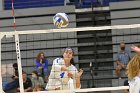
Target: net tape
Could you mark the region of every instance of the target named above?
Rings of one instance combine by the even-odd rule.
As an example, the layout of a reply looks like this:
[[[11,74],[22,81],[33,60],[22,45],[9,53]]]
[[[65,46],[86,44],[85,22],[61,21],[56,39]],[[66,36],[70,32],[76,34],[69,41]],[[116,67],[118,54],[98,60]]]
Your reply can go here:
[[[21,31],[11,32],[13,31],[0,32],[0,35],[8,35],[23,34],[35,34],[44,33],[48,33],[63,32],[70,32],[85,31],[95,31],[100,30],[115,29],[129,29],[136,28],[140,28],[140,24],[133,24],[129,25],[120,25],[108,26],[94,27],[87,27],[73,28],[58,29],[54,29],[40,30],[31,30]]]
[[[122,90],[130,88],[127,86],[119,86],[117,87],[108,87],[94,88],[90,88],[82,89],[68,90],[64,90],[50,91],[46,91],[32,92],[23,92],[26,93],[78,93],[82,92],[83,93],[87,92],[100,91],[105,91],[118,90]]]

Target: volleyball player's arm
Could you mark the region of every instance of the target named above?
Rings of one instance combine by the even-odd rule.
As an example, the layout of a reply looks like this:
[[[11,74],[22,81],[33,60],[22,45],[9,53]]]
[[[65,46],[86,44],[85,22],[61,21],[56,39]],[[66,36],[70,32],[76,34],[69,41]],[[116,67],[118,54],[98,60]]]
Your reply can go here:
[[[76,80],[76,88],[81,88],[81,86],[80,77],[77,77]]]
[[[76,81],[76,88],[81,88],[81,84],[80,79],[81,81],[81,76],[83,73],[83,69],[80,69],[79,73],[78,71],[78,75]]]
[[[135,51],[136,53],[140,55],[140,48],[134,45],[132,45],[131,48],[131,50]]]
[[[74,82],[75,84],[76,82],[76,86],[75,87],[77,88],[81,88],[81,81],[80,83],[82,72],[83,74],[83,70],[81,68],[79,72],[77,70],[76,74],[74,74],[72,78],[73,78]]]
[[[68,71],[67,67],[60,64],[59,62],[60,58],[56,58],[53,62],[53,64],[52,68],[56,71]]]

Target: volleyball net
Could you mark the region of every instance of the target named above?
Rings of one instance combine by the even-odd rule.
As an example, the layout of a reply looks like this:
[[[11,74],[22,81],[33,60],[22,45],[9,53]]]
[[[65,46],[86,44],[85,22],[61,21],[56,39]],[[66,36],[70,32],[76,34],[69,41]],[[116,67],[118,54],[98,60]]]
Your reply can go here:
[[[74,92],[78,93],[82,92],[103,91],[110,91],[106,93],[114,93],[112,92],[111,91],[119,91],[119,90],[123,91],[124,89],[128,89],[128,87],[123,86],[123,84],[124,80],[128,78],[126,77],[125,72],[121,74],[123,78],[119,80],[114,73],[115,66],[114,61],[116,60],[117,52],[120,51],[119,46],[120,42],[125,42],[126,44],[126,48],[129,49],[132,44],[136,45],[140,43],[140,24],[133,24],[129,25],[120,25],[110,26],[94,27],[72,28],[58,29],[36,30],[23,31],[9,32],[0,32],[1,42],[0,46],[1,46],[0,50],[1,56],[0,64],[1,70],[1,89],[1,91],[5,84],[6,83],[11,81],[11,77],[13,74],[13,66],[12,68],[13,63],[18,63],[19,69],[19,78],[20,76],[19,82],[21,86],[22,76],[20,72],[20,71],[24,70],[27,74],[27,76],[31,78],[32,71],[36,70],[36,65],[35,61],[37,56],[40,51],[43,51],[48,60],[49,64],[48,68],[50,72],[52,65],[54,59],[58,57],[62,57],[63,53],[63,51],[66,47],[70,47],[73,48],[74,52],[74,60],[76,68],[83,68],[84,72],[81,78],[81,89],[73,90],[67,92]],[[15,42],[16,40],[17,42],[19,38],[19,43],[17,43],[20,47],[18,51],[17,52],[17,47],[15,47]],[[52,91],[47,91],[47,93],[55,93]],[[46,91],[44,92],[37,92],[40,93],[46,93]],[[21,59],[20,58],[16,55],[20,55]],[[21,65],[19,65],[20,63],[21,61]],[[46,82],[45,85],[43,86],[46,86]],[[17,37],[14,36],[19,36]],[[97,87],[95,88],[92,87]]]
[[[50,91],[46,91],[32,92],[24,92],[27,93],[123,93],[125,89],[128,89],[128,86],[120,86],[116,87],[109,87],[95,88],[90,88],[82,89],[68,90],[64,90]]]

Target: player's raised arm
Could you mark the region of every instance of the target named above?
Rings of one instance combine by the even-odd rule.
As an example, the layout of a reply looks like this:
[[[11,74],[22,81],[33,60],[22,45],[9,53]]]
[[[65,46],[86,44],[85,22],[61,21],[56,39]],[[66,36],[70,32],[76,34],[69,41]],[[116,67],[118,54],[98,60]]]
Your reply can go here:
[[[132,50],[139,54],[140,56],[140,48],[134,45],[132,45],[131,47],[131,51]]]

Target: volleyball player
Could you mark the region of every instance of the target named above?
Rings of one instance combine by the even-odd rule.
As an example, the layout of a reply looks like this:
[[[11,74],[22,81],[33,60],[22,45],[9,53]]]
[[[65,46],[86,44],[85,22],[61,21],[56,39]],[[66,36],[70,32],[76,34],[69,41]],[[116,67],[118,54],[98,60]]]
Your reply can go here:
[[[64,51],[63,56],[63,58],[56,58],[53,62],[52,68],[51,71],[48,82],[46,88],[46,90],[59,90],[80,88],[81,86],[80,82],[80,78],[83,72],[83,71],[81,68],[79,72],[77,69],[72,63],[74,55],[74,51],[70,48],[66,48]]]
[[[129,92],[132,93],[140,93],[140,54],[139,56],[140,52],[140,49],[136,46],[132,46],[131,49],[137,53],[139,53],[133,57],[130,61],[127,66],[127,72],[129,80]]]

